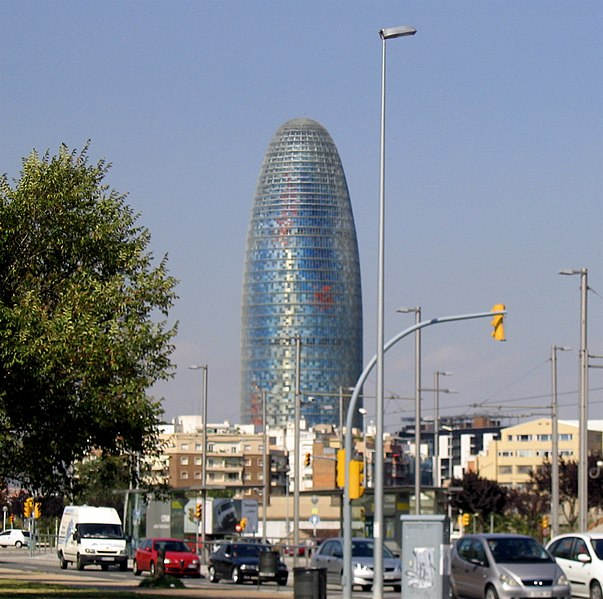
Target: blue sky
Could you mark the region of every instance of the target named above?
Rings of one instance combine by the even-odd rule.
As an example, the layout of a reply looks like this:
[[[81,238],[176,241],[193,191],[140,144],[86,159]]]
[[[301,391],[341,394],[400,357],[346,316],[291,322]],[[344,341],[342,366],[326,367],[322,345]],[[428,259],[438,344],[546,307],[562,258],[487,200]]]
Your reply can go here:
[[[487,311],[497,302],[507,304],[507,343],[495,343],[486,320],[435,326],[423,333],[423,386],[432,388],[434,370],[454,372],[440,384],[457,392],[440,398],[441,413],[529,417],[550,403],[550,345],[572,346],[574,352],[559,354],[558,377],[562,417],[577,418],[580,278],[556,275],[563,268],[589,268],[589,353],[603,355],[603,2],[571,1],[307,1],[41,2],[24,1],[0,3],[0,170],[17,179],[22,159],[34,149],[55,153],[62,142],[78,150],[91,138],[91,155],[114,163],[107,182],[118,191],[130,193],[128,201],[151,232],[156,257],[168,253],[171,273],[181,281],[172,320],[179,320],[174,379],[157,387],[168,417],[199,411],[201,376],[189,364],[209,364],[209,418],[215,421],[239,419],[240,307],[244,249],[248,220],[262,158],[274,131],[289,118],[305,116],[321,121],[337,143],[348,181],[357,227],[363,279],[366,360],[375,354],[379,170],[380,28],[406,24],[416,26],[418,35],[388,42],[386,201],[386,339],[413,324],[413,315],[395,313],[399,306],[422,306],[424,318]],[[391,430],[414,412],[414,343],[409,338],[387,354],[385,384],[388,394],[402,399],[386,401],[386,427]],[[603,370],[590,369],[590,416],[603,419]],[[432,416],[433,393],[424,393],[424,414]]]

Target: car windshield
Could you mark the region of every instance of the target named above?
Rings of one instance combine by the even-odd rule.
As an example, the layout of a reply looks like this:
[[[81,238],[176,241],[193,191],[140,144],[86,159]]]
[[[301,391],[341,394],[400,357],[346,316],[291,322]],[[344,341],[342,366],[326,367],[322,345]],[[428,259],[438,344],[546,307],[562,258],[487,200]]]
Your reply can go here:
[[[155,548],[158,552],[162,549],[168,552],[190,552],[189,548],[184,542],[175,540],[173,541],[157,541],[155,544]]]
[[[371,541],[352,541],[352,557],[367,557],[372,558],[374,555],[374,543]],[[390,550],[384,545],[383,548],[383,558],[392,558],[394,557]]]
[[[115,539],[123,539],[123,534],[121,525],[111,524],[79,524],[77,527],[78,532],[82,538],[92,538]]]
[[[501,563],[551,562],[552,561],[548,553],[534,540],[530,538],[501,538],[489,538],[487,542],[496,563]]]
[[[595,553],[599,559],[603,560],[603,539],[592,539],[592,545],[595,552]]]

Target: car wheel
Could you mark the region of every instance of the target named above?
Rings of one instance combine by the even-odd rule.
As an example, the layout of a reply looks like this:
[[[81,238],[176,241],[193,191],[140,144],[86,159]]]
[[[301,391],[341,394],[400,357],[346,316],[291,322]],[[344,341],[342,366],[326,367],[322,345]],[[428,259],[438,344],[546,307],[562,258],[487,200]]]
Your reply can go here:
[[[136,559],[134,559],[133,564],[133,572],[135,576],[140,576],[142,572],[143,571],[139,569]]]
[[[498,595],[494,587],[490,586],[486,589],[485,598],[486,599],[498,599]]]
[[[84,570],[84,564],[79,553],[78,552],[76,559],[76,566],[79,571]]]
[[[286,586],[287,582],[287,578],[281,578],[277,580],[278,585],[281,586]]]
[[[128,567],[127,561],[122,561],[124,562],[120,562],[119,566],[119,570],[122,572],[123,572],[127,571]]]
[[[597,581],[593,581],[590,586],[590,596],[589,594],[590,599],[603,599],[603,594],[601,586]]]
[[[68,563],[64,558],[63,554],[62,553],[59,555],[60,567],[62,569],[67,569],[68,565]]]
[[[364,584],[366,585],[361,585],[361,589],[366,592],[370,592],[372,589],[372,585],[368,584],[369,585]]]
[[[213,583],[217,583],[219,582],[219,578],[216,573],[215,567],[212,564],[209,568],[209,581]]]
[[[109,570],[109,565],[107,564],[101,564],[101,570],[106,572],[107,571]]]
[[[231,577],[232,581],[237,584],[242,584],[243,580],[239,569],[236,565],[232,570]]]
[[[19,540],[18,539],[15,543],[15,547],[17,548],[21,548],[23,545],[23,543]]]
[[[401,585],[394,585],[393,587],[393,591],[397,593],[400,593],[401,591]]]
[[[155,576],[156,572],[156,569],[155,564],[152,560],[150,563],[149,569],[150,573],[151,576]]]

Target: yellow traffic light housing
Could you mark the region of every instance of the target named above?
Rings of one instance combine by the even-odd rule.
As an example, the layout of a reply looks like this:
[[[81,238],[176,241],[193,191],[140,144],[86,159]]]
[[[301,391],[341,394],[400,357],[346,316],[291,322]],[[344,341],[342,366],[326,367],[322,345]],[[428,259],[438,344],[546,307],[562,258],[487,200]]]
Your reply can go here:
[[[34,503],[34,508],[33,512],[35,520],[40,518],[42,514],[41,509],[41,503],[37,502]]]
[[[549,528],[549,517],[545,515],[546,516],[542,516],[541,525],[542,529],[544,530]]]
[[[240,528],[241,532],[245,530],[246,528],[247,523],[247,519],[246,517],[242,517],[240,521]]]
[[[506,341],[504,329],[504,314],[497,314],[492,318],[491,323],[493,330],[491,334],[494,339],[498,341]],[[492,307],[492,312],[505,311],[506,309],[504,304],[497,304]]]
[[[30,518],[32,514],[33,510],[33,498],[30,497],[25,500],[23,509],[25,518]]]
[[[305,467],[309,467],[311,464],[311,453],[306,453],[304,457],[304,465]]]
[[[470,522],[470,514],[468,513],[463,513],[462,516],[462,523],[463,527],[465,527],[469,526]]]
[[[337,487],[342,488],[345,486],[345,449],[339,449],[337,453],[337,480],[336,478]]]
[[[350,499],[358,499],[364,494],[365,488],[363,485],[364,479],[364,471],[363,462],[359,460],[352,460],[350,463],[350,474],[349,495]]]
[[[197,503],[196,505],[195,514],[196,519],[200,520],[202,516],[202,505],[201,503]]]

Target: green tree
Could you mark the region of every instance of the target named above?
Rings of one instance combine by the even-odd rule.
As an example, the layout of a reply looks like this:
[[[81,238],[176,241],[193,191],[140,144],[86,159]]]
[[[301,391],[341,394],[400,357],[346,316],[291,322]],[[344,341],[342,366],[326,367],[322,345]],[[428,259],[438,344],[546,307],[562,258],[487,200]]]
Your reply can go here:
[[[467,472],[462,479],[453,480],[451,486],[454,487],[460,487],[462,490],[451,495],[451,505],[454,511],[473,514],[478,514],[483,526],[487,523],[491,514],[502,514],[507,500],[506,490],[494,481],[480,477],[479,474],[472,472]]]
[[[167,325],[168,312],[175,300],[175,280],[168,275],[166,255],[156,265],[149,248],[150,232],[136,223],[138,217],[125,202],[125,196],[110,189],[104,182],[109,166],[104,160],[90,165],[87,146],[79,154],[62,146],[56,156],[32,154],[24,160],[20,179],[11,186],[6,175],[0,177],[0,455],[0,477],[16,480],[38,494],[68,491],[74,475],[72,465],[94,450],[105,455],[155,455],[159,447],[157,427],[162,411],[160,403],[146,394],[155,381],[171,376],[170,356],[176,327]]]
[[[578,523],[578,462],[559,458],[559,494],[560,504],[564,518],[572,531]],[[587,481],[588,489],[588,508],[603,508],[603,486],[601,482],[603,474],[597,467],[597,462],[601,460],[601,454],[588,456],[588,469],[589,477]],[[530,481],[538,492],[550,498],[552,465],[549,460],[545,460],[542,465],[535,471],[530,472]]]

